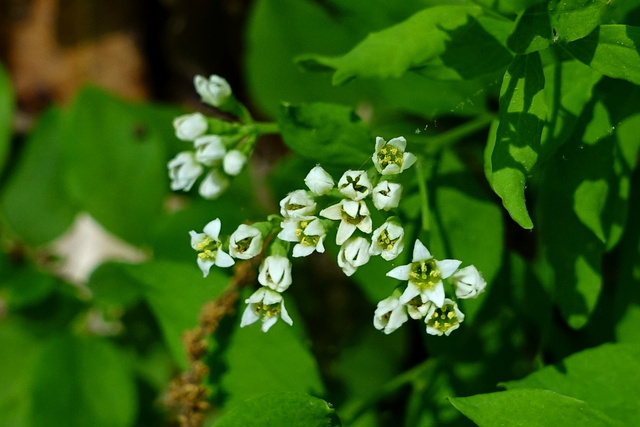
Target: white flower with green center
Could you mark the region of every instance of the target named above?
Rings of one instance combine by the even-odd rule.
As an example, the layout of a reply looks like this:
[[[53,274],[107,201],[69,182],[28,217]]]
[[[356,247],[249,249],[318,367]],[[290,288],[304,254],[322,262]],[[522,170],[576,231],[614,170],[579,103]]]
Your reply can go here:
[[[460,324],[464,319],[464,315],[459,309],[456,303],[449,299],[445,299],[441,307],[437,307],[434,303],[430,303],[429,308],[425,317],[426,331],[428,334],[441,336],[443,335],[449,336],[451,332],[458,328]]]
[[[268,287],[277,292],[284,292],[292,283],[292,276],[291,272],[292,268],[292,264],[288,257],[276,255],[272,255],[265,258],[261,264],[259,270],[258,280],[261,285]]]
[[[373,190],[372,196],[374,205],[378,210],[383,210],[387,211],[398,207],[401,198],[402,190],[402,185],[397,183],[390,182],[385,180],[380,182]]]
[[[226,150],[222,138],[217,135],[205,135],[195,139],[194,145],[196,150],[196,160],[201,163],[207,166],[212,166],[222,160],[226,154]]]
[[[214,199],[221,195],[228,187],[230,183],[228,178],[217,170],[211,170],[207,175],[200,185],[199,189],[199,193],[203,198],[208,199]]]
[[[233,176],[237,176],[241,172],[245,165],[247,161],[247,156],[238,150],[230,150],[225,156],[223,162],[223,169],[228,175]]]
[[[179,139],[186,141],[193,141],[205,133],[208,127],[206,119],[201,113],[194,113],[180,116],[174,119],[173,124],[176,135]]]
[[[372,185],[365,171],[359,170],[348,170],[343,174],[338,183],[338,188],[341,194],[353,200],[362,200],[371,193]]]
[[[194,79],[194,85],[197,92],[200,95],[203,102],[214,107],[220,107],[232,93],[231,87],[225,79],[217,75],[211,75],[208,80],[204,76],[197,75]]]
[[[381,175],[395,175],[402,172],[414,164],[416,160],[416,156],[410,153],[405,152],[407,142],[404,137],[400,137],[394,138],[387,142],[381,137],[376,137],[375,152],[372,158],[375,167]]]
[[[416,240],[413,252],[412,263],[397,267],[388,272],[387,276],[401,280],[407,280],[408,284],[406,289],[400,298],[400,300],[404,305],[415,297],[419,295],[423,302],[432,301],[437,307],[441,307],[445,299],[445,294],[442,280],[452,275],[457,269],[462,261],[449,259],[440,261],[434,259],[426,247],[418,240]]]
[[[314,194],[319,195],[323,195],[328,193],[334,186],[334,182],[331,176],[321,166],[317,165],[312,169],[310,171],[305,178],[304,181],[307,186]]]
[[[293,323],[285,307],[283,297],[278,293],[266,287],[261,287],[245,301],[248,305],[243,314],[240,327],[244,327],[262,319],[262,323],[261,330],[266,333],[280,318],[291,326]]]
[[[365,202],[361,200],[359,201],[344,199],[338,203],[322,210],[319,215],[332,220],[341,220],[336,237],[336,243],[341,246],[354,232],[356,228],[367,234],[371,233],[372,229],[372,222],[370,213]]]
[[[294,246],[292,253],[293,257],[304,257],[310,255],[315,251],[322,253],[325,251],[323,243],[326,236],[326,230],[321,220],[315,217],[306,217],[302,218],[286,218],[281,224],[282,229],[277,236],[280,240],[299,243]]]
[[[384,334],[389,334],[397,329],[408,320],[408,318],[405,305],[400,302],[399,297],[400,293],[396,290],[391,296],[379,302],[375,311],[373,323],[375,328],[379,330],[383,330]]]
[[[475,266],[471,265],[456,271],[451,277],[457,298],[464,299],[475,298],[485,290],[487,284],[480,273]]]
[[[404,250],[404,229],[399,225],[391,221],[387,221],[375,230],[373,231],[371,244],[369,249],[370,255],[381,255],[383,259],[389,261],[394,259]]]
[[[310,216],[314,214],[316,209],[316,204],[312,196],[305,190],[300,189],[289,193],[285,198],[280,201],[280,211],[282,216],[286,218],[302,218]]]
[[[168,163],[168,170],[171,181],[171,189],[189,191],[197,179],[203,172],[203,168],[196,160],[193,152],[181,152]]]
[[[430,307],[435,305],[431,301],[423,302],[421,297],[418,295],[406,303],[407,310],[410,317],[415,320],[422,319],[425,317]]]
[[[367,263],[370,259],[369,246],[369,242],[364,237],[351,237],[342,246],[339,252],[337,260],[338,264],[346,275],[350,276],[354,274],[357,268]]]
[[[258,229],[252,226],[241,224],[230,237],[229,244],[229,252],[232,257],[240,259],[250,259],[260,254],[262,250],[263,240],[261,233]]]
[[[191,239],[191,246],[198,252],[197,257],[197,262],[205,278],[208,274],[210,269],[214,264],[220,267],[229,267],[234,264],[234,260],[226,253],[222,249],[222,244],[219,238],[221,223],[219,219],[215,219],[207,224],[204,228],[203,233],[197,233],[193,230],[189,232]]]

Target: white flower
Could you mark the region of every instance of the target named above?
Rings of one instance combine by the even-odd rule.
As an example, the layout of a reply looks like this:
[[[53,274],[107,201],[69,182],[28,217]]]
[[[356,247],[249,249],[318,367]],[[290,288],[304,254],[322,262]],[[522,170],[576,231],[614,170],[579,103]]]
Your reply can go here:
[[[397,207],[400,201],[402,190],[402,185],[397,183],[390,182],[385,180],[380,182],[373,190],[373,202],[376,209],[388,211],[389,210]]]
[[[321,166],[317,165],[308,173],[304,180],[307,186],[314,194],[319,195],[323,195],[328,193],[334,186],[334,182],[332,178]]]
[[[215,107],[221,106],[232,93],[231,87],[225,79],[217,75],[211,75],[208,80],[204,76],[197,75],[194,79],[194,85],[196,90],[201,97],[203,102]]]
[[[460,324],[464,319],[464,315],[458,308],[457,304],[453,301],[447,298],[444,301],[440,309],[435,304],[431,303],[425,317],[426,331],[428,334],[442,336],[444,333],[447,337],[453,331],[458,328]]]
[[[395,291],[391,296],[379,302],[374,314],[374,327],[379,330],[383,330],[385,334],[389,334],[397,329],[408,320],[406,308],[399,300],[399,292]]]
[[[367,263],[370,259],[369,246],[369,242],[364,237],[358,237],[354,238],[349,238],[340,249],[337,260],[338,264],[346,275],[350,276],[354,274],[357,268]]]
[[[244,167],[247,161],[247,156],[238,150],[230,150],[225,156],[223,162],[223,168],[226,173],[231,176],[235,176],[239,174]]]
[[[314,200],[306,190],[299,189],[289,193],[285,198],[280,201],[281,215],[286,218],[303,218],[314,214],[316,209],[316,204]]]
[[[277,237],[281,240],[292,242],[299,242],[293,249],[292,253],[293,257],[305,257],[316,251],[320,253],[324,252],[324,247],[323,242],[326,236],[326,230],[320,219],[313,217],[305,217],[303,218],[286,218],[281,224],[282,229]]]
[[[213,170],[207,174],[207,175],[200,185],[199,190],[199,194],[203,197],[207,199],[214,199],[221,195],[225,191],[229,185],[229,181],[227,177],[223,175],[217,170]]]
[[[229,247],[229,252],[231,256],[240,259],[249,259],[259,255],[262,250],[263,239],[259,230],[252,226],[241,224],[234,233],[230,236]]]
[[[290,325],[293,323],[285,307],[283,297],[278,293],[266,287],[261,287],[245,301],[248,305],[243,314],[240,327],[243,327],[252,324],[262,317],[262,324],[261,331],[266,332],[281,318]]]
[[[426,247],[417,239],[414,248],[412,262],[409,264],[397,267],[388,272],[387,276],[395,278],[399,280],[408,280],[408,285],[400,300],[403,304],[408,302],[419,294],[423,302],[432,301],[437,307],[441,307],[445,299],[445,294],[442,280],[452,275],[461,263],[461,261],[448,259],[440,261],[434,259]]]
[[[197,138],[205,133],[208,127],[206,119],[201,113],[194,113],[180,116],[174,119],[173,123],[176,135],[180,139],[186,141],[193,141]]]
[[[234,260],[226,253],[222,249],[222,244],[219,238],[221,223],[219,219],[215,219],[207,224],[204,228],[203,233],[197,233],[193,230],[189,232],[191,239],[191,245],[198,253],[197,258],[197,262],[205,278],[208,274],[211,266],[216,265],[220,267],[228,267],[234,264]]]
[[[259,269],[258,281],[261,285],[266,286],[278,292],[284,292],[292,283],[292,273],[291,275],[292,266],[291,261],[286,256],[271,255],[264,259]]]
[[[485,290],[486,286],[486,282],[475,266],[471,265],[457,271],[456,273],[451,276],[455,290],[456,296],[461,299],[475,298]]]
[[[393,175],[398,174],[405,170],[414,164],[416,160],[416,156],[410,153],[404,151],[407,143],[404,137],[400,137],[394,138],[387,142],[381,137],[376,137],[375,152],[372,158],[375,167],[380,174],[385,175]]]
[[[217,135],[205,135],[195,139],[194,145],[196,149],[196,159],[201,163],[208,166],[212,166],[219,161],[224,158],[226,151],[222,138]]]
[[[431,301],[423,302],[419,295],[410,300],[405,304],[407,308],[408,313],[411,318],[416,320],[421,319],[425,317],[429,309],[434,305]]]
[[[181,152],[168,163],[169,176],[171,180],[171,190],[182,190],[186,191],[190,190],[196,180],[201,174],[203,170],[202,166],[195,159],[193,152]]]
[[[362,200],[371,193],[372,185],[365,171],[359,170],[356,171],[352,170],[348,170],[343,174],[338,183],[338,188],[341,193],[352,200]]]
[[[399,225],[393,222],[387,221],[375,230],[373,231],[371,244],[369,251],[371,255],[381,255],[383,259],[389,261],[396,258],[404,249],[404,229]]]
[[[352,235],[356,228],[367,234],[371,233],[372,229],[372,222],[369,211],[364,201],[358,201],[343,199],[338,203],[321,210],[320,215],[333,220],[341,220],[336,237],[336,244],[341,245]]]

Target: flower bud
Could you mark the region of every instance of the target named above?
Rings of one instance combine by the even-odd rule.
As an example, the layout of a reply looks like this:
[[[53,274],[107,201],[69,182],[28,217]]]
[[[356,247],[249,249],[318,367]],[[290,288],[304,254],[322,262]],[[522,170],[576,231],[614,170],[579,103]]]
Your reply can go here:
[[[399,301],[399,292],[395,291],[391,296],[379,302],[375,311],[374,318],[374,327],[379,330],[383,330],[385,334],[389,334],[397,329],[409,319],[406,310],[406,306]]]
[[[176,135],[179,139],[186,141],[193,141],[197,138],[205,133],[208,127],[206,119],[201,113],[192,113],[175,118],[173,122]]]
[[[369,242],[363,237],[351,237],[342,246],[339,252],[337,262],[347,276],[353,275],[357,269],[359,267],[367,263],[370,259],[369,246]]]
[[[266,286],[278,292],[284,292],[292,283],[292,277],[291,273],[292,265],[288,257],[273,255],[267,257],[260,266],[259,271],[258,280],[261,285]]]
[[[194,144],[196,151],[196,160],[207,166],[211,166],[225,157],[226,150],[222,138],[217,135],[206,135],[196,138]]]
[[[224,157],[223,164],[223,168],[226,173],[231,176],[235,176],[239,174],[244,167],[247,161],[247,156],[238,150],[230,150]]]
[[[192,152],[181,152],[167,164],[171,181],[171,190],[182,190],[186,191],[190,190],[196,180],[201,174],[203,170],[202,166],[197,162]]]
[[[217,75],[211,75],[208,80],[204,76],[197,75],[194,79],[194,85],[203,102],[214,107],[220,107],[232,93],[231,87],[225,79]]]
[[[286,218],[300,218],[314,214],[316,209],[316,204],[314,200],[307,191],[300,189],[289,193],[285,198],[280,201],[281,215]]]
[[[334,182],[332,178],[322,167],[318,165],[312,168],[304,180],[306,185],[314,194],[319,195],[323,195],[328,193],[334,186]]]
[[[383,210],[387,211],[396,208],[399,204],[402,192],[402,185],[397,183],[390,182],[385,180],[380,182],[373,190],[373,202],[375,207],[379,210]]]
[[[217,170],[212,170],[214,171],[209,172],[201,184],[199,188],[199,194],[206,199],[214,199],[221,195],[225,191],[229,185],[229,181],[227,177],[223,175]]]
[[[475,298],[484,291],[486,287],[486,283],[481,274],[475,266],[471,265],[459,270],[451,276],[451,277],[457,298],[464,299]]]

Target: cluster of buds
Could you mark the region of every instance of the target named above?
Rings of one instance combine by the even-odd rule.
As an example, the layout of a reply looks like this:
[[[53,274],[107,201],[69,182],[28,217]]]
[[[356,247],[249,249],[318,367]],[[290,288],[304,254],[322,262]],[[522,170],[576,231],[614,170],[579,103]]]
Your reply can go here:
[[[198,112],[184,115],[176,118],[173,123],[176,136],[180,140],[192,143],[191,150],[182,151],[168,163],[168,167],[172,190],[189,191],[201,176],[205,175],[198,188],[199,195],[207,199],[215,199],[225,191],[230,183],[230,179],[241,172],[250,156],[257,137],[255,127],[243,106],[233,97],[231,87],[225,79],[214,74],[208,78],[196,75],[193,85],[204,103],[221,110],[237,114],[240,120],[244,120],[248,123],[232,123],[206,116]]]

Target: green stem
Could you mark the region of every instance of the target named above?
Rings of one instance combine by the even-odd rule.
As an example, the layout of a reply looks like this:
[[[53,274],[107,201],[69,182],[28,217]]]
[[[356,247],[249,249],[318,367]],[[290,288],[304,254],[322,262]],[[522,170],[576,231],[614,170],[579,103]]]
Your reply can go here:
[[[266,122],[268,123],[254,123],[252,124],[253,128],[257,131],[257,133],[261,135],[264,134],[272,134],[279,133],[279,127],[278,123]]]
[[[421,228],[425,231],[429,232],[430,226],[429,222],[430,212],[428,198],[427,186],[426,184],[427,178],[424,172],[423,167],[423,160],[419,158],[416,165],[416,170],[419,190],[421,207]]]
[[[441,150],[441,149],[458,141],[463,138],[480,130],[488,126],[495,119],[495,115],[490,113],[485,113],[476,117],[472,120],[436,136],[429,138],[428,143],[425,148],[426,152],[430,153]]]

